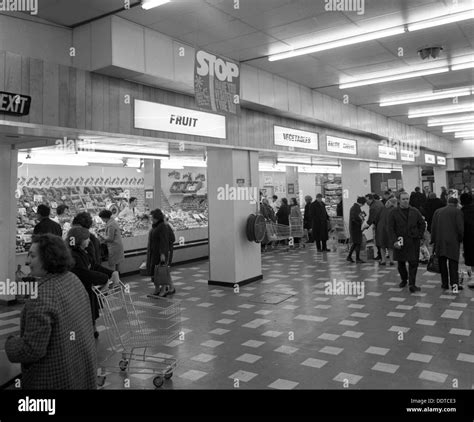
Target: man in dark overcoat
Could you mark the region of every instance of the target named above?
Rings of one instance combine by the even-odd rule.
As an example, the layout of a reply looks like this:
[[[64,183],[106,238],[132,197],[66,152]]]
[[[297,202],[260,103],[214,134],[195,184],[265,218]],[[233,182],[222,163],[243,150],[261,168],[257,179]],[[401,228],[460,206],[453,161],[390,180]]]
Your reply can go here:
[[[309,231],[308,232],[308,238],[309,238],[307,243],[311,243],[314,241],[312,235],[311,231],[312,227],[311,211],[310,210],[312,201],[312,197],[308,195],[306,196],[305,197],[305,204],[303,220],[304,224],[304,229]]]
[[[459,284],[458,266],[460,253],[460,245],[463,239],[464,233],[464,223],[463,212],[457,208],[458,202],[457,198],[449,198],[447,206],[436,210],[433,217],[431,231],[431,241],[434,245],[434,252],[438,257],[441,274],[442,286],[443,289],[448,289],[450,284],[454,291],[463,289]],[[449,278],[448,275],[448,261],[449,263]]]
[[[420,240],[423,238],[426,225],[420,212],[415,208],[409,205],[410,196],[405,192],[401,192],[399,202],[399,207],[394,209],[389,216],[389,232],[391,236],[391,242],[394,246],[394,260],[398,261],[398,270],[401,277],[401,282],[398,287],[404,288],[409,281],[409,290],[413,293],[421,290],[416,284],[416,276],[418,267],[420,246]],[[409,271],[407,272],[406,262],[409,266]]]
[[[352,254],[355,249],[356,255],[356,263],[365,263],[360,258],[360,253],[362,241],[362,228],[363,220],[361,207],[366,203],[366,197],[358,197],[356,203],[350,208],[349,223],[350,238],[352,245],[349,254],[346,260],[350,262],[354,262],[352,258]]]
[[[322,194],[317,194],[316,199],[310,206],[310,211],[312,226],[312,235],[316,245],[318,251],[329,252],[326,243],[329,237],[328,235],[329,227],[329,216],[327,213],[326,207],[322,199],[323,198]]]

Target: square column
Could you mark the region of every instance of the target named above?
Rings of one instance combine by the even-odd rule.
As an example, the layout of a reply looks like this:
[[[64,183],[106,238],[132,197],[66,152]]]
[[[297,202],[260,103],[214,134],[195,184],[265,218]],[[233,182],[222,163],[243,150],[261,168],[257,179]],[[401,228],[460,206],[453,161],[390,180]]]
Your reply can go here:
[[[145,196],[145,202],[148,206],[150,210],[161,208],[161,160],[145,159],[144,162],[144,174]],[[152,198],[147,198],[147,192],[149,192],[152,191]]]
[[[294,197],[298,202],[300,201],[299,196],[299,192],[298,171],[298,167],[294,166],[290,166],[286,165],[286,187],[288,203],[290,203],[290,199]],[[291,190],[294,193],[290,193]]]
[[[2,253],[0,253],[0,281],[15,280],[16,262],[16,229],[17,201],[15,195],[17,187],[17,180],[18,152],[12,148],[10,144],[0,144],[0,191],[4,194],[4,198],[0,203],[0,243],[2,246]],[[0,304],[5,304],[15,300],[15,296],[0,296]]]
[[[247,219],[251,213],[256,213],[259,199],[258,190],[259,183],[258,162],[258,152],[235,150],[219,148],[208,148],[207,159],[209,211],[209,240],[210,272],[209,284],[232,287],[236,284],[243,285],[262,279],[261,260],[261,245],[247,239],[246,231]],[[250,192],[256,192],[256,201],[228,196],[232,188],[243,187]]]
[[[403,171],[402,176],[404,190],[410,193],[414,191],[415,187],[420,187],[422,190],[421,175],[421,171],[419,166],[415,166],[403,165],[402,167]]]
[[[447,184],[447,174],[446,167],[434,167],[434,177],[433,192],[436,193],[437,197],[439,198],[441,194],[441,187],[448,187]]]

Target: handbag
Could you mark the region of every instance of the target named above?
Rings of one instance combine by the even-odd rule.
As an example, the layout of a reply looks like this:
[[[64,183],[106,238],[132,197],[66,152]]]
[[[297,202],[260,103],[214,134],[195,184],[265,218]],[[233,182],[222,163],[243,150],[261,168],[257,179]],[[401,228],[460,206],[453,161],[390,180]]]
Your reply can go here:
[[[441,272],[440,270],[438,257],[437,255],[433,253],[429,259],[427,267],[427,271],[429,272],[436,273],[440,274]]]
[[[167,264],[161,265],[160,263],[159,265],[155,265],[153,281],[155,286],[171,285],[171,277],[170,270]]]

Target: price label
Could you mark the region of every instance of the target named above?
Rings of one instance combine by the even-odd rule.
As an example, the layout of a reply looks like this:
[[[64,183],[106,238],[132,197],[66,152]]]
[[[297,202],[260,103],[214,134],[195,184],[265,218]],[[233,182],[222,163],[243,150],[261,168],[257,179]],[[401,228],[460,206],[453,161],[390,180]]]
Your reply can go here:
[[[34,195],[34,202],[42,202],[43,200],[43,196],[41,195]]]

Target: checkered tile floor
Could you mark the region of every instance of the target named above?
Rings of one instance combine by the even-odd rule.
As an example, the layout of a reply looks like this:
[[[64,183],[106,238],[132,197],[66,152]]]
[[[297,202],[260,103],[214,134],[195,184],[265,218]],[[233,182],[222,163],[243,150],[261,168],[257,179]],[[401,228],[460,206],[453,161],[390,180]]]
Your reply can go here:
[[[418,272],[418,284],[422,291],[411,295],[407,288],[398,289],[399,278],[396,267],[382,267],[374,262],[360,265],[347,263],[342,253],[319,254],[311,247],[303,250],[266,252],[262,257],[264,280],[241,287],[239,293],[230,288],[208,286],[208,262],[175,267],[172,271],[177,291],[175,298],[181,301],[182,318],[181,337],[153,352],[156,356],[177,358],[178,362],[173,378],[165,382],[164,389],[355,389],[472,389],[474,382],[474,343],[471,329],[474,325],[472,306],[474,292],[467,288],[456,295],[441,291],[439,276],[426,272],[422,265]],[[144,373],[126,374],[109,373],[103,389],[153,388],[152,375]],[[325,282],[333,280],[364,282],[365,296],[325,295]],[[0,339],[18,329],[18,311],[9,310],[0,316]],[[151,292],[153,287],[146,278],[136,276],[126,279],[136,300]],[[258,303],[256,299],[264,293],[277,293],[291,296],[279,304]],[[103,357],[106,337],[99,319],[99,346]]]

